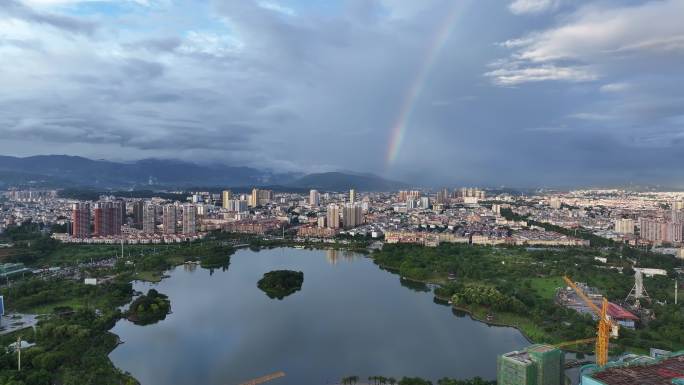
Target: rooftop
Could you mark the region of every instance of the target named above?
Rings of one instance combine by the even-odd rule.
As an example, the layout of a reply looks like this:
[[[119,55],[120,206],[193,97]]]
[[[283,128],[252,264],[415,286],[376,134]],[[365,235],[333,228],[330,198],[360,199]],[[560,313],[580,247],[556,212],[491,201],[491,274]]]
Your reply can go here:
[[[679,355],[661,360],[651,364],[642,364],[610,367],[596,372],[590,375],[591,378],[598,380],[607,385],[672,385],[674,379],[684,379],[684,355]]]

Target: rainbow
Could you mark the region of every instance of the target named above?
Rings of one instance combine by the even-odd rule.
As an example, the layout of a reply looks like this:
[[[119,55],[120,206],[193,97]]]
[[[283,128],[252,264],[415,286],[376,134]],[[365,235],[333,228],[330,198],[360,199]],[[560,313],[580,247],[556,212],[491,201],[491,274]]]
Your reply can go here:
[[[409,88],[404,96],[397,116],[391,129],[388,147],[386,155],[386,167],[388,168],[393,164],[397,157],[407,128],[408,123],[417,101],[425,86],[427,78],[430,73],[435,62],[449,37],[458,17],[462,13],[463,5],[468,2],[457,0],[454,5],[437,30],[427,49],[422,63],[416,76],[410,84]]]

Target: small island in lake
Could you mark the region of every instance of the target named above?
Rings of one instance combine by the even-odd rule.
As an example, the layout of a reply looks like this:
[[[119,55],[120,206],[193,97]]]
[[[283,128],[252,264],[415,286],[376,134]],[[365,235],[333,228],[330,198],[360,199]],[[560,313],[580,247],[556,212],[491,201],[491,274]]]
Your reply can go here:
[[[160,293],[154,289],[150,289],[146,295],[142,295],[132,302],[126,314],[128,320],[138,325],[147,325],[155,323],[165,319],[166,315],[170,312],[170,301],[166,295]]]
[[[257,286],[271,298],[276,298],[280,300],[293,293],[300,290],[303,283],[304,276],[302,271],[280,270],[276,270],[264,274],[263,278],[259,280]]]

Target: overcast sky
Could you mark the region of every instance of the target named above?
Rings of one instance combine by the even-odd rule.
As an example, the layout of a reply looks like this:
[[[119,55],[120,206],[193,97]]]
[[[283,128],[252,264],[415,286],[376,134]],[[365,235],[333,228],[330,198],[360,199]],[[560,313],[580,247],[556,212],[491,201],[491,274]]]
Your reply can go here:
[[[684,0],[591,0],[282,0],[111,0],[0,0],[0,153],[5,155],[66,154],[117,160],[172,158],[302,172],[337,170],[365,171],[418,183],[510,185],[514,186],[650,183],[684,186]]]

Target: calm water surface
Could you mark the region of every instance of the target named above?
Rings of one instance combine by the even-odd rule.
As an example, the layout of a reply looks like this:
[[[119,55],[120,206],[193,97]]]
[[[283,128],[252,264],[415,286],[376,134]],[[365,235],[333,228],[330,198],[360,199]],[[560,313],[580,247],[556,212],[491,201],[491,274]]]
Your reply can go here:
[[[170,297],[173,313],[156,325],[137,326],[125,320],[119,321],[113,330],[124,342],[109,355],[116,366],[131,373],[144,385],[236,385],[249,379],[282,370],[286,377],[270,382],[275,385],[332,384],[345,375],[358,375],[363,379],[370,375],[395,376],[419,376],[433,380],[446,376],[462,378],[477,376],[493,379],[496,373],[496,355],[523,347],[528,343],[516,329],[491,327],[462,316],[456,316],[449,307],[435,304],[431,293],[401,282],[397,275],[381,270],[369,259],[357,254],[339,251],[320,251],[280,248],[256,252],[244,249],[234,254],[228,271],[214,271],[180,266],[172,270],[169,277],[158,284],[135,283],[135,290],[146,291],[153,286]],[[304,271],[303,289],[281,301],[270,299],[255,285],[265,272],[277,269],[290,269]]]

